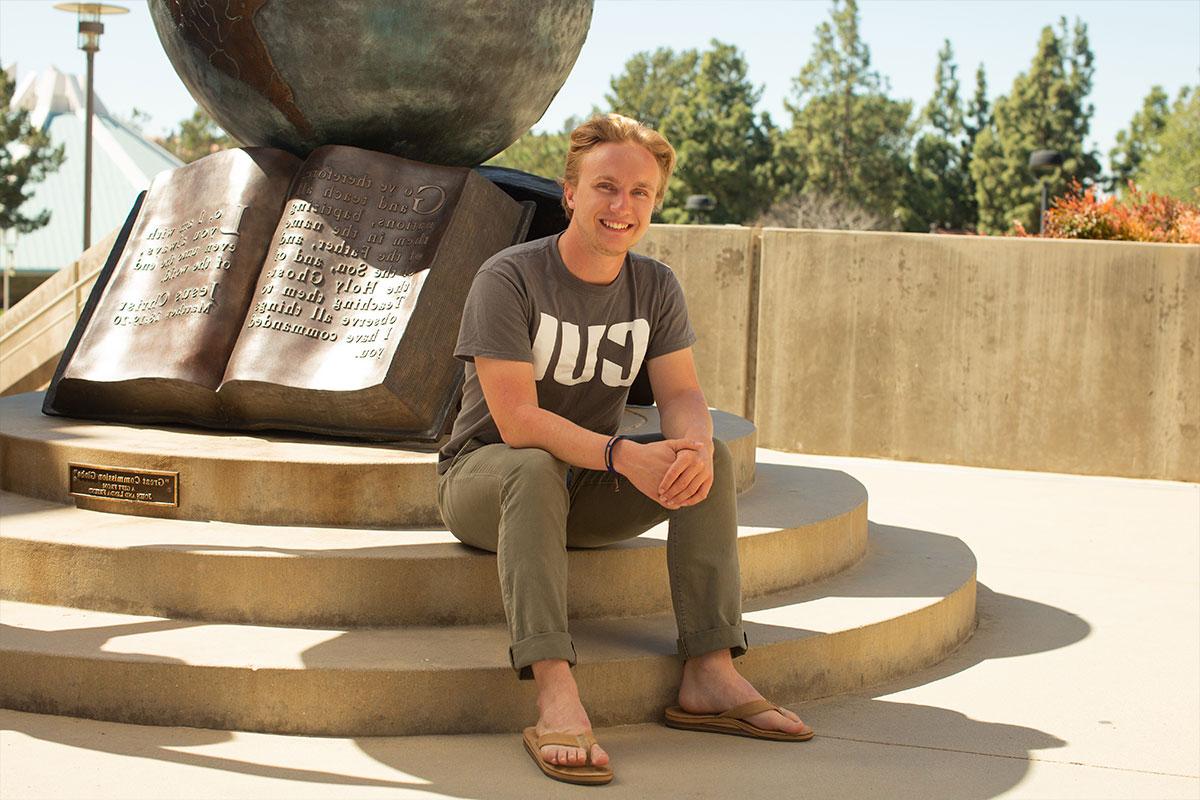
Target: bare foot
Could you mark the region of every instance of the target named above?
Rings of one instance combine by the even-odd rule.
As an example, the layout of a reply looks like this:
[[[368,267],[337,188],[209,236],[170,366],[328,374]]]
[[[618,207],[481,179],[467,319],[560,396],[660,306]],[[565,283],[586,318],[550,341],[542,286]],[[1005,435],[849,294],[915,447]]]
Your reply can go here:
[[[727,648],[689,659],[685,663],[678,701],[684,711],[696,714],[719,714],[741,704],[764,698],[744,677],[737,672]],[[745,721],[759,728],[799,734],[811,731],[797,715],[786,709],[781,711],[767,711],[748,717]]]
[[[577,687],[566,661],[558,660],[547,660],[533,663],[532,667],[538,690],[539,719],[535,728],[538,735],[554,732],[581,734],[591,731],[590,721],[579,699]],[[542,758],[548,763],[565,766],[581,766],[587,763],[587,757],[583,748],[552,745],[541,747]],[[592,765],[605,767],[609,762],[609,755],[597,744],[592,747]]]

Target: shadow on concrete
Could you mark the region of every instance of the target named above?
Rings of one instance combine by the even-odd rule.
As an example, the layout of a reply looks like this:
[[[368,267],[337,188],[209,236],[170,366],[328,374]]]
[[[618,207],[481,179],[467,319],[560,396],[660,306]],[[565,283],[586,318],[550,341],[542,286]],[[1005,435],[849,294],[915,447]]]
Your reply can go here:
[[[408,783],[358,777],[314,770],[280,767],[197,753],[181,752],[172,748],[196,747],[230,741],[234,735],[227,731],[197,728],[128,724],[113,729],[104,722],[55,714],[58,702],[53,698],[24,697],[9,699],[4,706],[20,706],[22,711],[0,710],[0,730],[10,730],[41,740],[94,751],[262,777],[348,786],[409,787]],[[73,654],[101,652],[106,644],[121,637],[190,627],[199,623],[164,619],[125,624],[57,631],[42,631],[0,624],[0,638],[6,650],[45,653],[64,652]],[[136,658],[142,662],[183,664],[182,660],[157,655],[137,654]],[[121,657],[118,651],[109,654],[115,659]]]
[[[603,794],[624,798],[764,798],[768,797],[883,798],[890,800],[986,800],[1003,794],[1022,782],[1030,764],[1024,757],[981,758],[976,754],[1022,746],[1028,751],[1061,746],[1063,741],[1035,729],[974,720],[954,711],[928,706],[867,700],[855,710],[857,720],[903,722],[911,739],[936,729],[969,744],[976,752],[901,745],[823,735],[821,706],[798,708],[818,730],[818,737],[807,743],[778,743],[677,731],[665,727],[629,726],[600,730],[599,737],[612,756],[616,779]],[[428,781],[427,791],[452,797],[515,800],[579,796],[579,789],[547,781],[524,752],[517,735],[438,740],[427,737],[358,739],[361,750],[384,764]]]
[[[369,778],[313,769],[301,769],[178,750],[174,748],[194,748],[231,741],[235,736],[227,731],[209,729],[128,724],[115,728],[108,723],[86,719],[0,710],[0,730],[13,731],[40,740],[87,750],[257,777],[342,786],[363,786],[389,788],[414,788],[410,783]]]
[[[869,691],[812,702],[797,709],[820,733],[815,741],[801,745],[760,742],[638,726],[618,727],[600,731],[620,776],[605,795],[626,797],[669,796],[772,796],[785,787],[819,787],[821,796],[980,799],[994,797],[1018,785],[1028,770],[1030,752],[1064,745],[1056,736],[1035,729],[975,720],[949,709],[886,701],[878,698],[949,676],[991,659],[1013,657],[1065,647],[1087,636],[1091,628],[1085,620],[1064,610],[1021,598],[997,594],[978,586],[978,629],[974,637],[938,664]],[[171,749],[228,741],[228,732],[185,728],[139,727],[118,738],[98,737],[88,721],[5,713],[2,718],[26,735],[75,747],[251,775],[334,785],[402,788],[465,797],[525,798],[575,795],[581,790],[547,781],[523,753],[518,735],[356,738],[362,752],[418,781],[390,781],[243,761]],[[931,588],[898,576],[853,594],[866,597],[928,597]],[[81,634],[97,652],[118,632],[97,629],[92,632],[37,633],[40,638],[72,637],[69,649],[78,651]],[[919,537],[953,538],[937,534],[877,525],[872,537],[896,542]],[[353,640],[353,631],[304,653],[307,664],[319,663],[326,648],[344,646]],[[848,483],[841,502],[854,500],[859,490]],[[821,597],[821,583],[803,589],[806,594]],[[851,596],[833,587],[843,576],[831,578],[832,596]],[[792,467],[803,473],[831,472]],[[646,645],[657,652],[661,642]]]
[[[829,697],[791,707],[819,731],[816,740],[798,745],[713,736],[636,725],[604,729],[599,735],[612,757],[619,778],[604,793],[619,797],[767,797],[793,786],[797,794],[836,798],[879,797],[960,800],[986,800],[1010,791],[1025,778],[1033,751],[1063,747],[1063,739],[1033,728],[976,720],[950,709],[884,700],[878,698],[945,678],[989,660],[1027,655],[1066,647],[1086,637],[1092,628],[1083,618],[1052,606],[992,591],[980,584],[977,592],[979,625],[974,636],[940,663],[866,691]],[[519,798],[573,796],[576,790],[547,781],[524,753],[515,734],[482,737],[393,737],[360,738],[356,741],[365,753],[396,769],[429,781],[428,791],[459,797]],[[472,769],[461,769],[462,758],[470,758]],[[499,773],[505,777],[501,784],[487,776]],[[455,746],[458,738],[472,742],[471,746]]]

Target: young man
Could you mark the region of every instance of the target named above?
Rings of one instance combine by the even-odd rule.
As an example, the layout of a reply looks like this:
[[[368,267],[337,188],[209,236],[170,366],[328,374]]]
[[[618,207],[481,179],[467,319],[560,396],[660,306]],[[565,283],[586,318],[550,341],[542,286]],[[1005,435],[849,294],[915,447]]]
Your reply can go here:
[[[509,657],[521,677],[536,680],[540,715],[536,726],[525,731],[525,747],[548,776],[572,782],[602,783],[612,779],[608,755],[594,740],[570,670],[576,655],[567,628],[566,585],[567,547],[597,547],[634,536],[669,518],[668,560],[681,657],[685,659],[678,707],[667,710],[668,725],[778,739],[807,740],[813,733],[793,713],[770,704],[736,671],[731,658],[744,652],[736,542],[736,495],[728,449],[712,437],[711,417],[697,380],[691,349],[694,338],[678,282],[666,265],[629,252],[648,229],[652,212],[661,203],[676,155],[663,136],[626,117],[610,115],[589,120],[571,133],[563,183],[563,202],[570,224],[562,234],[510,248],[489,260],[478,273],[466,304],[456,355],[467,362],[462,409],[440,460],[439,504],[448,527],[462,542],[497,553],[503,599],[512,638]],[[665,439],[645,443],[615,436],[629,389],[644,360],[658,406]]]

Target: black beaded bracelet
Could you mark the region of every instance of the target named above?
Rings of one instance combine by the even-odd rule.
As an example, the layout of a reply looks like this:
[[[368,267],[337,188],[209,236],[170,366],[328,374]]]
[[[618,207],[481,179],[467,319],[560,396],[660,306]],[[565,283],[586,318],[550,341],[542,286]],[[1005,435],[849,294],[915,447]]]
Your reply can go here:
[[[608,473],[615,475],[619,474],[615,468],[613,461],[613,452],[616,442],[626,437],[620,435],[615,435],[610,438],[606,444],[604,452],[604,459],[606,467]]]

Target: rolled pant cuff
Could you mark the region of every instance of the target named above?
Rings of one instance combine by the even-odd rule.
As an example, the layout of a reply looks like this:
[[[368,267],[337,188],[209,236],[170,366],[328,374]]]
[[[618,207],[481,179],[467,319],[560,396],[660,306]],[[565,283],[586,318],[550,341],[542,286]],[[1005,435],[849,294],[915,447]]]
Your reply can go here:
[[[555,659],[566,660],[572,668],[576,663],[576,654],[570,634],[563,632],[550,632],[527,637],[509,647],[510,662],[521,680],[529,680],[533,678],[531,663],[543,660]]]
[[[745,654],[748,648],[748,640],[741,624],[687,634],[676,641],[680,658],[686,659],[723,649],[729,649],[735,658]]]

